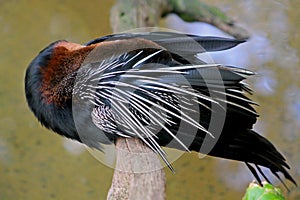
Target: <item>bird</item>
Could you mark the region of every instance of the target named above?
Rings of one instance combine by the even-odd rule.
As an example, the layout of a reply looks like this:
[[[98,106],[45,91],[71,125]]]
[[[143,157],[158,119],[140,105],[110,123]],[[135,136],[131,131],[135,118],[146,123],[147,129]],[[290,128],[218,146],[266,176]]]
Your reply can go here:
[[[215,63],[205,59],[205,55],[215,51],[223,51],[235,47],[247,41],[239,39],[210,36],[202,36],[173,32],[158,32],[118,33],[109,35],[95,39],[83,45],[62,40],[55,41],[42,50],[30,63],[25,73],[25,92],[28,105],[40,123],[45,127],[63,136],[80,142],[90,147],[101,150],[103,144],[112,144],[119,138],[138,138],[164,160],[171,170],[173,169],[162,147],[174,148],[184,151],[193,151],[207,154],[211,156],[244,162],[259,183],[261,183],[261,177],[270,182],[260,167],[266,167],[286,186],[280,174],[297,186],[295,181],[288,171],[290,168],[283,156],[269,140],[252,129],[259,116],[255,109],[256,103],[248,97],[254,93],[245,80],[256,73],[244,68]]]

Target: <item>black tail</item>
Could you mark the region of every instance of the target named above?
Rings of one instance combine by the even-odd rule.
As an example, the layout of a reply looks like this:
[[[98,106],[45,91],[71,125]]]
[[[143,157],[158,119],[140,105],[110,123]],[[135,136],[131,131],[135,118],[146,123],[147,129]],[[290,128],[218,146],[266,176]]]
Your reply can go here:
[[[258,166],[268,167],[272,173],[285,185],[278,175],[278,172],[281,172],[285,178],[297,185],[297,184],[290,174],[288,173],[287,169],[290,169],[284,158],[277,150],[272,143],[265,138],[258,134],[252,130],[245,130],[234,136],[236,137],[226,137],[227,134],[222,134],[217,143],[209,154],[209,155],[233,160],[244,161],[248,167],[259,183],[261,183],[261,178],[260,180],[259,173],[266,181],[270,182],[266,176]],[[255,168],[251,165],[252,163],[255,167]]]

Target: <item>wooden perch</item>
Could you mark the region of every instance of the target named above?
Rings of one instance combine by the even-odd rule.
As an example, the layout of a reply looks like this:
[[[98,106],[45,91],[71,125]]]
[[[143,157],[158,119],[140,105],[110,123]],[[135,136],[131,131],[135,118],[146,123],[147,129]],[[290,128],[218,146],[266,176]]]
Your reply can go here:
[[[111,187],[109,191],[107,199],[110,200],[123,200],[127,199],[134,200],[161,200],[165,199],[165,175],[163,169],[157,156],[154,152],[145,145],[138,139],[130,138],[123,138],[116,141],[117,161],[112,183]]]
[[[157,27],[161,18],[170,13],[175,13],[180,16],[183,20],[191,22],[196,21],[205,22],[211,24],[238,39],[245,39],[250,36],[244,29],[234,24],[234,22],[222,12],[218,8],[210,6],[197,0],[118,0],[111,12],[111,25],[114,33],[125,31],[136,28],[147,27]],[[109,191],[107,199],[112,200],[146,200],[150,199],[161,200],[165,199],[165,176],[157,155],[143,143],[138,139],[129,139],[121,138],[116,141],[117,155],[116,167],[113,178],[111,187]]]

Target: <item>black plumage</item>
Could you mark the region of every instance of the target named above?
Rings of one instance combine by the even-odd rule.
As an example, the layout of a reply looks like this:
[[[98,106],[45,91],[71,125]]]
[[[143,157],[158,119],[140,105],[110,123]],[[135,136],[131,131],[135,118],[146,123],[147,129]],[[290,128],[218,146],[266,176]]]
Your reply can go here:
[[[255,74],[248,70],[234,67],[208,63],[196,56],[204,52],[227,50],[245,41],[215,37],[203,37],[165,32],[153,32],[133,34],[126,33],[110,35],[90,41],[85,45],[80,45],[63,41],[58,41],[49,45],[34,59],[27,69],[25,81],[25,88],[28,105],[42,124],[48,128],[60,134],[84,143],[89,146],[101,149],[99,143],[111,143],[118,137],[138,137],[157,153],[170,165],[164,152],[160,146],[165,146],[182,150],[199,152],[214,156],[245,162],[256,178],[260,180],[258,174],[264,175],[258,166],[268,167],[277,177],[280,171],[289,180],[296,184],[288,172],[289,167],[286,163],[284,158],[268,140],[251,129],[258,116],[253,107],[256,103],[245,96],[253,92],[243,82],[246,77]]]

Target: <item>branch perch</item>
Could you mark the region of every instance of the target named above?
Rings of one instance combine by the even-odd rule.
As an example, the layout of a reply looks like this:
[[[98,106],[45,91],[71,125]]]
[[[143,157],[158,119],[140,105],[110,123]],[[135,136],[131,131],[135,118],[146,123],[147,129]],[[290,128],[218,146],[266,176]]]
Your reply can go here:
[[[111,187],[108,194],[108,200],[116,200],[114,199],[123,200],[127,199],[134,200],[142,199],[145,200],[161,200],[165,199],[165,175],[163,169],[157,156],[153,151],[143,144],[141,140],[132,138],[123,138],[116,141],[117,157],[117,161],[112,183]]]
[[[111,25],[114,32],[120,32],[128,30],[132,28],[145,27],[154,27],[158,26],[160,19],[165,16],[171,13],[175,13],[184,20],[188,22],[204,22],[212,25],[218,28],[228,34],[238,39],[248,39],[250,35],[245,29],[235,24],[234,20],[229,17],[223,12],[218,8],[214,7],[204,3],[198,0],[156,0],[118,0],[111,10]]]

